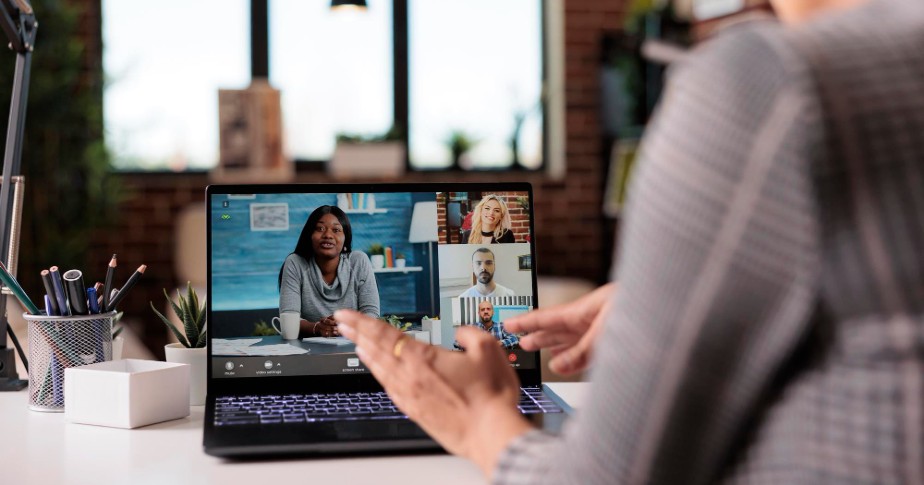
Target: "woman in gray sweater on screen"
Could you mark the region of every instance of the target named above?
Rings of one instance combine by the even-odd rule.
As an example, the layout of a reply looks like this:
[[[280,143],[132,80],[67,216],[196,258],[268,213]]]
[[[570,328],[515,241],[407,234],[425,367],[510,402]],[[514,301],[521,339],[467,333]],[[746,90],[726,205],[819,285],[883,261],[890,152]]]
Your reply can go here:
[[[352,250],[352,231],[350,221],[344,212],[336,206],[323,205],[314,210],[309,216],[302,230],[294,251],[287,257],[280,270],[279,279],[280,302],[279,313],[299,313],[301,317],[299,338],[314,336],[332,337],[339,335],[332,314],[339,309],[352,309],[377,318],[380,313],[379,296],[376,282],[370,261],[366,253]]]

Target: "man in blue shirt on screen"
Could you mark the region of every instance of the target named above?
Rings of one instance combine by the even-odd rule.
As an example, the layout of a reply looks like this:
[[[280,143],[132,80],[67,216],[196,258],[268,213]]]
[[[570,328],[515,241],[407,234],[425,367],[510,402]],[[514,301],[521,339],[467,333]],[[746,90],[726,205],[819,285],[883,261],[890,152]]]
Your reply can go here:
[[[478,311],[479,315],[479,321],[471,325],[482,329],[489,333],[506,349],[512,349],[518,345],[519,339],[517,335],[506,332],[500,322],[494,321],[494,307],[490,300],[485,300],[479,303]],[[455,341],[454,347],[459,349],[463,348]]]

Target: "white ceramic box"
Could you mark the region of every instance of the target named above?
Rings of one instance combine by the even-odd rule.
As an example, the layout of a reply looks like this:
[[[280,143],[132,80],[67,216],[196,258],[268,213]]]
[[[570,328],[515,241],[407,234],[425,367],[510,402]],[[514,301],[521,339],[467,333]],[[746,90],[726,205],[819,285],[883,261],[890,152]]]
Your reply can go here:
[[[423,330],[429,332],[430,339],[430,343],[434,345],[439,345],[448,348],[452,348],[455,333],[452,322],[447,320],[425,318],[421,321]]]
[[[65,419],[70,422],[124,428],[134,428],[189,416],[189,365],[155,361],[129,359],[112,361],[65,369]]]

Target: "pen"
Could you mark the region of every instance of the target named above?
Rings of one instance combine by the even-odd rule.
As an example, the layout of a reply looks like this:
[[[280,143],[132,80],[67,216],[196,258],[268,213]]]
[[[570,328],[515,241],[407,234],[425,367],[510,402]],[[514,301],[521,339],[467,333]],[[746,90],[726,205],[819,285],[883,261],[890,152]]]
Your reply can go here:
[[[142,264],[132,275],[125,284],[111,300],[109,305],[106,310],[109,311],[114,311],[121,301],[137,282],[137,281],[146,270],[146,265]]]
[[[7,286],[23,306],[23,308],[31,314],[36,315],[42,314],[39,309],[31,300],[13,276],[9,272],[4,265],[0,262],[0,278],[5,286]]]
[[[112,289],[114,273],[117,265],[117,261],[116,254],[113,255],[108,265],[104,284],[102,292],[103,302],[102,310],[107,313],[110,309],[110,293]]]
[[[56,316],[61,314],[60,311],[55,294],[54,284],[50,273],[47,269],[40,272],[41,276],[46,292],[46,309],[49,316]]]
[[[100,308],[98,303],[98,299],[96,289],[93,287],[91,287],[86,289],[89,309],[90,314],[100,314]]]
[[[85,315],[89,313],[87,302],[87,295],[82,272],[74,269],[64,273],[63,278],[65,284],[72,313],[75,315]]]
[[[67,295],[65,291],[63,281],[57,266],[53,266],[48,269],[52,279],[55,291],[55,296],[57,300],[59,308],[59,315],[64,316],[70,316],[71,314],[67,299]]]

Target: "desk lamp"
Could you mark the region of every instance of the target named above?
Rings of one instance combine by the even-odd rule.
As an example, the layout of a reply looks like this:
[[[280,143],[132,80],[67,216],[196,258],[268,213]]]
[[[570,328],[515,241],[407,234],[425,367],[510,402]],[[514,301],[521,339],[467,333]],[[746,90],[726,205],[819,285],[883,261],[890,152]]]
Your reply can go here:
[[[14,204],[11,186],[14,176],[20,174],[20,168],[31,59],[36,32],[38,26],[31,5],[25,0],[0,0],[0,25],[9,42],[9,46],[16,54],[14,79],[12,91],[0,188],[0,248],[9,248],[18,246],[18,240],[11,239]],[[6,347],[6,333],[9,335],[28,371],[27,361],[18,341],[9,326],[6,315],[6,298],[0,296],[0,391],[17,391],[25,388],[28,382],[18,378],[13,350]],[[9,263],[9,257],[0,253],[4,263]]]

